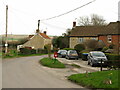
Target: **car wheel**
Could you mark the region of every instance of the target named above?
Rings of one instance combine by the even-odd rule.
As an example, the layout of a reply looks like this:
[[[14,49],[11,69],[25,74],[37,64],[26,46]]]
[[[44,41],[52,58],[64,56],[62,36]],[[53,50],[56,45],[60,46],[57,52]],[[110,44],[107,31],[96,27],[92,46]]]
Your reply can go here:
[[[88,65],[90,65],[90,62],[88,62]]]
[[[69,56],[68,59],[69,60],[70,60]]]
[[[93,67],[94,65],[91,60],[90,65],[91,66]]]

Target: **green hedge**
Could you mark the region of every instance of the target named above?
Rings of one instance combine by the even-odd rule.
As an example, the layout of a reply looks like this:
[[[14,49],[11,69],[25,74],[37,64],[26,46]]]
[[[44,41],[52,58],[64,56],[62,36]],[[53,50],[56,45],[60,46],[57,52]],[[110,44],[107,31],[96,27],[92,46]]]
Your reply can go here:
[[[20,48],[20,54],[28,55],[32,54],[36,54],[36,50],[27,48]]]
[[[106,53],[106,55],[109,61],[110,60],[120,60],[120,55],[116,54],[112,54]]]
[[[63,48],[63,50],[68,50],[66,51],[70,50],[74,50],[76,49],[68,48]]]

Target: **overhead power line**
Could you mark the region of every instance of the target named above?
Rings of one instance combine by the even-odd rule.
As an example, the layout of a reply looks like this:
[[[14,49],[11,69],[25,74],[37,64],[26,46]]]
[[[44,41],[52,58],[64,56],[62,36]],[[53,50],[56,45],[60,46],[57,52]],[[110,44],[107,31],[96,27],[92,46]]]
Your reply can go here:
[[[92,3],[96,1],[97,0],[92,0],[94,1],[91,1],[81,6],[69,11],[59,15],[51,17],[46,19],[42,19],[41,21],[48,20],[60,17],[61,16],[65,15],[79,9]]]

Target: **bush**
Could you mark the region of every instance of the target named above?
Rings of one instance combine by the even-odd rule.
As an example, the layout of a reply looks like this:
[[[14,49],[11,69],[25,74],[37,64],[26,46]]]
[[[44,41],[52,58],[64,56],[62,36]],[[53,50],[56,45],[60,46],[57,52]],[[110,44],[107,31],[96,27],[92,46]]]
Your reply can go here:
[[[112,44],[108,46],[110,47],[108,48],[113,49],[115,45]]]
[[[84,43],[87,49],[89,49],[96,50],[94,49],[98,48],[99,44],[98,46],[98,41],[96,40],[86,40]]]
[[[20,48],[20,54],[26,55],[35,54],[36,52],[36,50],[28,48]]]
[[[66,51],[71,50],[75,50],[71,48],[63,48],[63,50],[68,50]]]
[[[104,48],[100,51],[104,52],[110,48],[106,47],[102,47]]]
[[[106,53],[106,55],[109,61],[110,60],[120,60],[120,55],[116,54],[112,54]]]
[[[47,54],[48,50],[47,52],[47,49],[38,49],[38,53],[42,54],[44,54],[42,53]]]
[[[77,44],[74,48],[75,50],[79,52],[85,49],[85,48],[84,44]]]

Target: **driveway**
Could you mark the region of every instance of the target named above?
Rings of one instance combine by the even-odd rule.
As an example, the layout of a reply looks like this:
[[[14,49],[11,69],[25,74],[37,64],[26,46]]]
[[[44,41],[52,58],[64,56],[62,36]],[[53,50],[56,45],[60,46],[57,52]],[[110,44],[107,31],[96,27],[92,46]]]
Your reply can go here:
[[[59,61],[65,64],[76,64],[82,67],[79,69],[74,68],[75,71],[79,73],[85,73],[86,71],[89,72],[93,72],[100,71],[100,67],[92,67],[86,63],[88,63],[88,62],[81,59],[75,60],[70,60],[63,58],[57,58]],[[106,70],[106,68],[103,68],[103,70]]]
[[[62,69],[58,69],[48,68],[43,66],[38,63],[41,58],[46,57],[45,55],[41,56],[37,56],[25,57],[9,59],[4,59],[2,63],[2,87],[5,88],[83,88],[82,86],[78,85],[75,84],[67,80],[67,76],[71,75],[72,74],[77,73],[77,72],[73,70],[73,72],[70,68]]]

